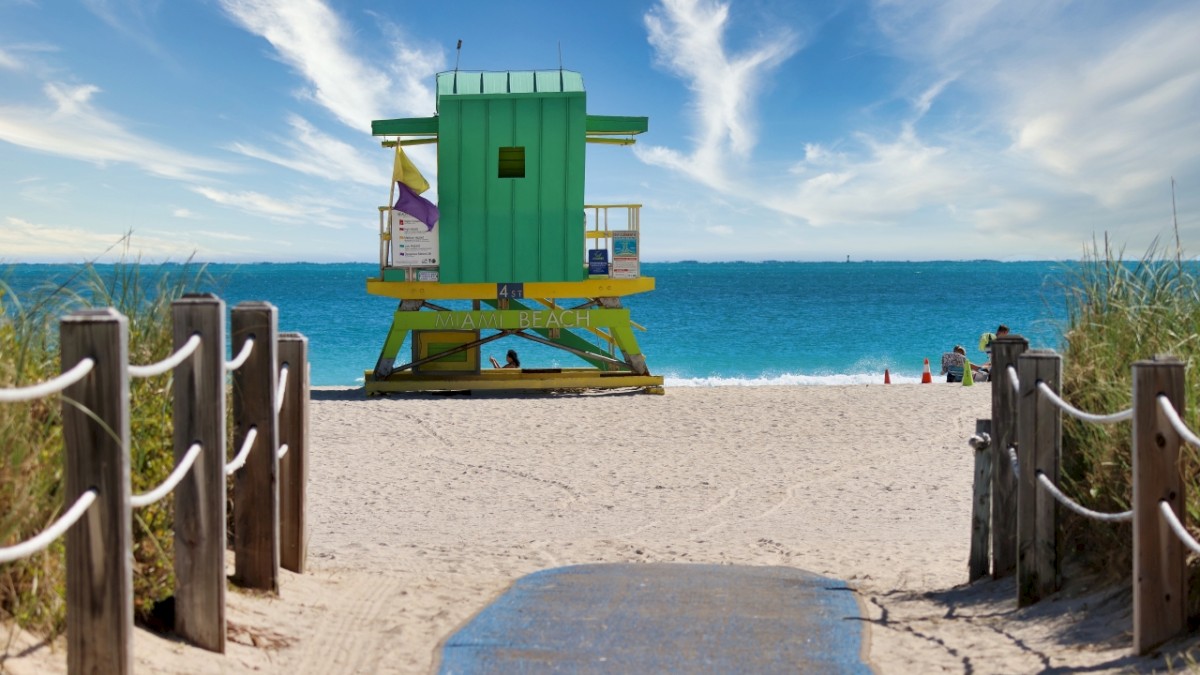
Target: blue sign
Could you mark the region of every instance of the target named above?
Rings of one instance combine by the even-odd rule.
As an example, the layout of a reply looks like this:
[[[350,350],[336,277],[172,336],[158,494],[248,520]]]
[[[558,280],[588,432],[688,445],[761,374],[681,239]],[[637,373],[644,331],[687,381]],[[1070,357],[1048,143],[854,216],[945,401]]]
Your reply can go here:
[[[608,249],[592,249],[588,251],[588,275],[609,275]]]
[[[497,283],[497,298],[502,300],[517,299],[524,299],[523,283]]]

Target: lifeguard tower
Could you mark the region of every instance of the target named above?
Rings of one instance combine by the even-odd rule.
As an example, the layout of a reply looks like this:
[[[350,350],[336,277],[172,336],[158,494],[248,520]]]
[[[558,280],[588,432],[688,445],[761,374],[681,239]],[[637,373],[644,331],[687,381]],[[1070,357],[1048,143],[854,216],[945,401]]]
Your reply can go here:
[[[423,143],[437,143],[438,204],[434,215],[409,213],[412,193],[394,177],[392,187],[402,198],[379,210],[380,276],[366,280],[368,293],[400,300],[375,368],[364,373],[367,393],[427,390],[633,388],[662,394],[663,377],[651,375],[634,335],[635,324],[621,302],[622,297],[654,290],[654,278],[640,276],[640,204],[584,204],[585,150],[586,143],[633,144],[633,136],[647,131],[648,118],[588,115],[581,74],[569,70],[527,72],[447,72],[437,75],[437,116],[373,121],[373,135],[393,138],[383,144],[397,149],[397,175],[410,166],[402,148]],[[564,350],[587,365],[569,368],[496,368],[481,365],[481,347],[500,339],[527,340]]]

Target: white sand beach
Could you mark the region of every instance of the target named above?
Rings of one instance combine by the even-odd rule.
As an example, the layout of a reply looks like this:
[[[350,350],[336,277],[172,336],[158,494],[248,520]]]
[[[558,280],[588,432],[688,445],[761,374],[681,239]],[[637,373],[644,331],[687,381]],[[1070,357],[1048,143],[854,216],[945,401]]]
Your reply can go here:
[[[1048,670],[1102,672],[1167,669],[1165,657],[1130,657],[1131,614],[1129,589],[1093,589],[1075,576],[1059,596],[1018,612],[1012,578],[966,586],[974,451],[966,445],[977,418],[989,417],[990,386],[935,385],[673,388],[664,397],[639,394],[410,396],[364,399],[361,390],[323,389],[313,391],[308,574],[285,573],[277,599],[230,590],[228,653],[219,656],[138,629],[135,644],[137,673],[422,673],[436,668],[439,643],[521,576],[545,568],[592,562],[661,562],[791,566],[844,580],[857,590],[867,617],[867,659],[881,673],[939,672],[1016,673]],[[14,673],[66,672],[62,646],[33,646],[21,635],[8,643],[3,668]],[[1192,638],[1167,645],[1169,655],[1200,645]]]

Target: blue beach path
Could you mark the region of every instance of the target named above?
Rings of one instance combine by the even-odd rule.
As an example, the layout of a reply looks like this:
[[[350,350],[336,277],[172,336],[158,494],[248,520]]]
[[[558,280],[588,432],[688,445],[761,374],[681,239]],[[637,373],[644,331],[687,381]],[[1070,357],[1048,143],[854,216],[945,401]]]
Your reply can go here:
[[[789,567],[620,563],[571,566],[540,571],[522,578],[444,643],[439,673],[446,675],[472,673],[652,673],[789,673],[804,672],[871,673],[862,660],[865,624],[853,591],[843,582]]]

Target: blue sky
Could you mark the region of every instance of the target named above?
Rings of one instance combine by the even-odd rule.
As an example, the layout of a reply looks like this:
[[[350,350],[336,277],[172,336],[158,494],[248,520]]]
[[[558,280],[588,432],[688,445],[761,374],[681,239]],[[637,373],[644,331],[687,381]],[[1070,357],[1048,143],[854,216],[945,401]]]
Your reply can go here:
[[[434,114],[433,74],[455,67],[455,41],[464,40],[459,67],[465,70],[552,69],[559,65],[583,73],[590,114],[649,116],[651,129],[632,147],[588,146],[588,202],[642,203],[642,251],[644,260],[794,260],[1077,259],[1086,244],[1105,235],[1137,256],[1155,236],[1172,241],[1172,177],[1184,249],[1200,251],[1200,3],[1114,0],[826,0],[687,0],[576,2],[230,0],[0,0],[0,263],[94,259],[131,230],[133,252],[148,260],[281,261],[370,261],[378,258],[377,207],[387,201],[391,157],[370,134],[371,120]],[[412,158],[436,185],[433,146],[414,149]]]

